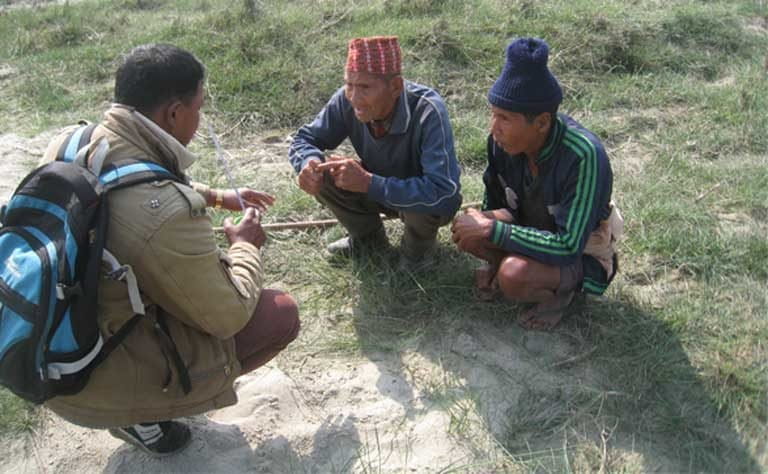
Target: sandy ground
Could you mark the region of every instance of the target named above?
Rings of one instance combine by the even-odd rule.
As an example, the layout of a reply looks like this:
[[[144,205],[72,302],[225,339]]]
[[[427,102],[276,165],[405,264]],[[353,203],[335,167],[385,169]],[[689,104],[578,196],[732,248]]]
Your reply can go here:
[[[194,427],[194,441],[184,453],[164,460],[154,460],[100,430],[90,430],[69,424],[46,410],[40,429],[21,438],[0,441],[0,472],[199,472],[429,472],[479,461],[472,445],[464,439],[477,426],[487,425],[493,432],[495,420],[516,398],[505,378],[531,378],[532,368],[526,360],[546,346],[550,357],[567,357],[568,350],[554,336],[543,334],[530,336],[525,344],[517,345],[512,340],[498,336],[509,328],[481,328],[469,323],[467,330],[446,336],[444,340],[429,342],[417,352],[396,354],[372,354],[353,360],[307,357],[282,359],[237,380],[238,405],[185,420]],[[6,201],[22,176],[38,162],[54,131],[29,138],[11,134],[0,135],[0,200]],[[485,405],[492,408],[485,420],[466,419],[461,438],[454,435],[455,414],[425,400],[430,380],[444,380],[449,373],[456,387],[478,388]],[[273,157],[285,149],[284,141],[267,137],[261,145],[264,154]],[[472,334],[496,334],[494,341],[480,341]],[[478,431],[477,445],[487,445],[487,435]]]
[[[184,420],[193,427],[193,443],[182,453],[165,459],[155,460],[109,435],[106,431],[85,429],[65,422],[45,409],[40,427],[15,439],[0,439],[0,473],[59,473],[104,472],[138,473],[173,472],[262,473],[391,472],[508,472],[499,443],[510,438],[508,420],[515,417],[532,431],[549,418],[570,417],[569,399],[578,405],[576,386],[610,394],[615,392],[600,365],[590,362],[590,345],[567,331],[547,333],[523,331],[509,320],[463,320],[435,339],[422,338],[417,345],[399,352],[367,353],[355,358],[316,356],[305,349],[323,328],[323,323],[307,324],[294,345],[266,366],[237,380],[236,389],[240,400],[237,405]],[[6,201],[23,175],[37,164],[55,130],[32,137],[0,132],[0,202]],[[652,445],[642,446],[631,433],[613,440],[611,450],[596,454],[599,464],[609,456],[616,466],[633,466],[641,472],[675,472],[686,467],[666,458]],[[231,149],[234,157],[245,166],[270,167],[270,176],[293,174],[286,162],[287,144],[285,134],[275,133],[247,141],[250,145]],[[602,426],[573,433],[588,446],[599,446]],[[649,285],[648,299],[664,284],[678,289],[674,278]],[[640,160],[616,164],[623,173],[643,168]],[[340,308],[332,318],[355,318],[354,308]],[[534,450],[562,449],[562,445],[527,447]],[[622,417],[632,406],[629,400],[615,415]]]

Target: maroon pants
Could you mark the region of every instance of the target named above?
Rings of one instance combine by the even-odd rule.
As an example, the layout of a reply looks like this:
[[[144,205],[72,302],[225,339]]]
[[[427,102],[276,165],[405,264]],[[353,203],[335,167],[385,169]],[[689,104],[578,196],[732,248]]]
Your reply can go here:
[[[300,321],[298,315],[298,306],[291,296],[281,291],[270,289],[263,289],[257,306],[250,320],[243,329],[234,336],[236,348],[236,355],[242,366],[241,373],[247,373],[265,364],[275,356],[297,337],[300,327]]]

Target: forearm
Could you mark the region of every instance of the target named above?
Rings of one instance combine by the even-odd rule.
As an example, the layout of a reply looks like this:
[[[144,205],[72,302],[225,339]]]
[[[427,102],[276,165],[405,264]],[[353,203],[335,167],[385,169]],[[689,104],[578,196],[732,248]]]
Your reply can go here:
[[[458,180],[454,181],[443,177],[429,177],[425,176],[403,179],[373,175],[369,189],[368,194],[372,199],[387,207],[408,212],[419,212],[436,215],[449,216],[455,214],[461,203],[461,195]]]
[[[324,150],[319,147],[307,129],[307,126],[303,126],[297,133],[289,149],[289,160],[297,175],[304,168],[309,160],[315,159],[320,161],[324,161]]]
[[[580,256],[580,248],[578,242],[574,245],[567,241],[564,234],[550,232],[495,220],[489,236],[490,241],[506,252],[519,254],[527,256],[537,261],[550,265],[563,266],[571,263]]]

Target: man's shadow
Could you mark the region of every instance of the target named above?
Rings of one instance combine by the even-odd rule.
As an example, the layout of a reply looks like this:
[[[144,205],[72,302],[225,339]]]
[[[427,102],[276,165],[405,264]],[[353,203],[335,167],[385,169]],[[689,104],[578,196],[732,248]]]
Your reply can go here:
[[[193,438],[189,446],[182,452],[165,458],[153,458],[130,446],[123,445],[113,452],[103,472],[108,473],[161,472],[187,473],[244,472],[267,473],[283,472],[298,473],[335,473],[350,472],[360,453],[361,445],[354,417],[329,416],[314,433],[311,443],[313,451],[303,456],[293,444],[301,441],[292,441],[281,435],[253,441],[237,424],[218,423],[204,416],[182,419],[192,428]]]
[[[557,471],[575,468],[619,470],[628,465],[638,465],[642,471],[683,472],[758,472],[762,471],[730,422],[728,414],[713,400],[674,332],[660,318],[628,298],[589,298],[582,308],[553,332],[524,331],[514,322],[522,307],[504,302],[485,303],[474,300],[471,289],[473,261],[441,245],[434,269],[418,274],[358,265],[361,296],[355,311],[355,328],[363,353],[380,368],[379,391],[402,404],[406,418],[416,420],[423,411],[452,408],[459,399],[470,400],[495,439],[511,457],[535,470],[540,467]],[[442,389],[427,380],[419,380],[410,375],[419,371],[410,362],[413,353],[444,369]],[[388,390],[394,376],[411,384],[412,390]]]

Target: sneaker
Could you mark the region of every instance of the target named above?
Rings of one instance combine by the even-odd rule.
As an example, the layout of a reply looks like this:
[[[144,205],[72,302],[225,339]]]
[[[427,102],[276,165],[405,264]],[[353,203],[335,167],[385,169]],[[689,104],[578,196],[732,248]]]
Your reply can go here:
[[[185,448],[191,440],[191,431],[185,424],[173,421],[162,421],[164,422],[138,424],[126,427],[114,428],[108,430],[112,436],[135,446],[149,455],[155,457],[165,457],[179,452]]]

